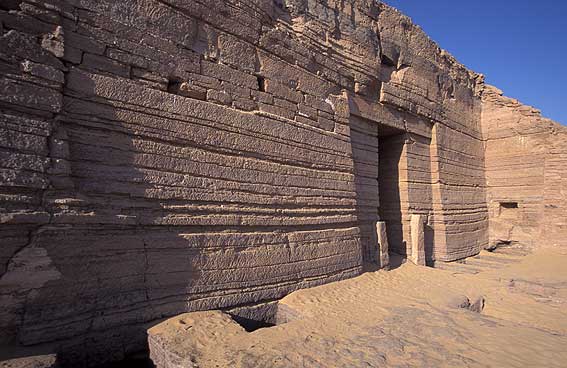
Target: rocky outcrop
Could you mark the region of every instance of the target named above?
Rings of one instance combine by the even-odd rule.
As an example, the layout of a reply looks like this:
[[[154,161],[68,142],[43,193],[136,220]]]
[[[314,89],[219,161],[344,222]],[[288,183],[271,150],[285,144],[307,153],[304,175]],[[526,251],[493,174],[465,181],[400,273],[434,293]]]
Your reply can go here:
[[[486,151],[486,162],[487,197],[490,219],[490,246],[522,246],[530,248],[545,246],[565,246],[567,226],[566,208],[567,200],[567,147],[565,143],[567,128],[541,116],[539,111],[531,107],[523,105],[518,101],[504,96],[502,91],[488,85],[482,94],[483,104],[482,120]]]
[[[0,3],[0,265],[0,342],[27,346],[54,342],[62,360],[89,365],[117,359],[144,346],[148,323],[184,312],[223,308],[242,310],[272,303],[295,290],[360,275],[365,263],[378,263],[381,257],[375,223],[385,221],[390,250],[411,256],[411,216],[419,215],[425,218],[423,239],[427,261],[452,261],[476,254],[489,243],[484,170],[484,143],[480,125],[482,78],[461,65],[395,9],[372,0],[181,1],[177,0],[25,0]],[[549,180],[548,197],[561,196]],[[560,170],[560,162],[548,161],[549,171]]]

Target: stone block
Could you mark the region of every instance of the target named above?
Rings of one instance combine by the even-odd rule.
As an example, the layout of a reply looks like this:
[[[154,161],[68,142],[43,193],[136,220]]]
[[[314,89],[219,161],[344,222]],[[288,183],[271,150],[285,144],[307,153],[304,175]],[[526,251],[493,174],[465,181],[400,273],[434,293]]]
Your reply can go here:
[[[376,223],[376,230],[378,242],[379,255],[378,253],[379,266],[382,268],[389,268],[389,246],[388,239],[387,235],[386,222],[380,221]]]
[[[271,80],[266,80],[265,83],[266,92],[274,95],[275,96],[279,97],[296,104],[301,102],[303,99],[303,95],[299,92],[281,83]]]
[[[130,67],[103,56],[93,54],[85,53],[83,57],[83,61],[82,65],[96,70],[103,71],[126,78],[130,78]]]
[[[334,130],[335,122],[321,116],[317,119],[318,126],[322,129],[329,131],[333,131]]]
[[[413,214],[411,217],[411,254],[409,258],[411,262],[417,265],[422,266],[426,266],[425,251],[425,234],[424,230],[426,218],[424,215]]]
[[[225,63],[239,67],[246,71],[253,72],[255,71],[257,62],[256,51],[254,47],[246,42],[241,41],[237,38],[228,34],[222,33],[219,37],[220,60]]]
[[[258,110],[258,105],[255,101],[248,99],[244,99],[238,98],[233,101],[233,107],[234,107],[241,110],[248,111]]]
[[[44,49],[48,51],[58,58],[62,58],[64,55],[64,42],[63,31],[62,27],[58,26],[54,32],[44,35],[42,39],[41,45]]]
[[[35,63],[27,60],[21,64],[21,70],[34,76],[55,82],[60,84],[64,83],[64,75],[62,71],[47,65]]]
[[[180,84],[178,92],[179,95],[187,97],[202,100],[208,99],[207,98],[208,93],[207,90],[203,88],[187,82],[184,82]],[[210,94],[210,98],[212,99],[215,97]]]
[[[265,112],[273,115],[286,118],[292,120],[295,118],[295,111],[291,111],[287,109],[280,107],[272,105],[265,104],[263,103],[259,103],[259,108],[261,112]]]
[[[229,106],[231,105],[233,100],[232,99],[231,95],[224,91],[210,90],[207,93],[207,100],[211,102]]]

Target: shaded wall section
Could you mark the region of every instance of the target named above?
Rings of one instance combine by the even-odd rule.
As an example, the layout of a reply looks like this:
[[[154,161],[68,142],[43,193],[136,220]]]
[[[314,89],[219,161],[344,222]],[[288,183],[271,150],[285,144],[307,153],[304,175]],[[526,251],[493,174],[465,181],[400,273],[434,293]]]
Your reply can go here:
[[[275,29],[277,6],[270,4],[261,16],[245,6],[216,12],[214,21],[231,30],[227,33],[199,19],[210,12],[203,4],[189,3],[184,11],[158,2],[83,2],[73,7],[72,2],[54,2],[50,8],[27,3],[2,13],[2,148],[2,249],[0,331],[2,341],[27,345],[68,340],[74,360],[93,363],[117,358],[144,345],[146,322],[186,311],[239,306],[272,301],[298,289],[355,276],[361,272],[360,229],[356,226],[354,173],[346,103],[329,81],[285,61],[266,33],[260,41],[260,28]],[[282,84],[282,71],[292,76]],[[272,46],[272,51],[258,46],[261,42]]]
[[[351,134],[350,113],[430,140],[432,126],[438,126],[435,152],[419,139],[408,151],[407,166],[416,176],[407,182],[427,183],[420,170],[436,156],[441,187],[437,218],[448,230],[442,260],[453,260],[479,251],[471,237],[482,235],[482,216],[465,214],[484,194],[482,186],[464,186],[466,175],[455,181],[456,151],[478,164],[476,112],[478,76],[460,65],[398,11],[374,1],[266,1],[46,0],[4,1],[0,7],[0,194],[2,243],[0,249],[0,340],[27,345],[54,342],[77,367],[117,359],[144,344],[146,323],[187,311],[269,303],[295,290],[358,275],[362,269],[361,222],[374,220],[376,182],[371,182],[369,202],[358,206],[353,137],[377,141],[372,128],[361,135]],[[426,189],[421,185],[407,187],[417,204]],[[349,96],[357,96],[368,105],[356,113]],[[432,206],[420,204],[410,210],[430,212]],[[476,178],[476,165],[464,172]],[[474,224],[475,231],[456,232]],[[366,175],[375,176],[374,166]]]
[[[364,262],[376,263],[379,252],[376,230],[376,222],[380,220],[379,211],[380,204],[379,191],[379,158],[378,125],[373,122],[355,116],[351,116],[350,127],[355,174],[356,192],[356,211],[358,223],[361,233],[361,244]]]

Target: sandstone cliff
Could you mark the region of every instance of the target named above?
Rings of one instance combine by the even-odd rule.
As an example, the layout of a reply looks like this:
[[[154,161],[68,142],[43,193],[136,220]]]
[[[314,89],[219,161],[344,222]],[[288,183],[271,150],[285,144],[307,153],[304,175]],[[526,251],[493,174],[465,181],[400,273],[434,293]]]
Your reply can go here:
[[[427,37],[410,19],[384,4],[370,0],[249,0],[241,1],[183,0],[25,0],[0,3],[0,246],[0,342],[30,345],[53,342],[75,362],[90,364],[116,359],[144,345],[146,324],[187,311],[255,306],[267,306],[292,291],[359,275],[365,263],[376,263],[379,250],[375,222],[386,221],[392,250],[405,255],[411,253],[410,217],[414,214],[424,215],[426,250],[428,262],[452,261],[476,254],[488,244],[488,220],[484,168],[485,143],[481,131],[481,103],[482,77],[466,69]],[[550,175],[546,186],[549,199],[560,196]],[[554,161],[547,161],[549,174],[560,166]],[[557,225],[553,231],[564,234],[564,225]]]
[[[514,244],[533,248],[545,246],[567,246],[567,147],[566,142],[567,128],[541,116],[540,112],[513,99],[505,97],[501,91],[488,85],[482,95],[483,105],[482,120],[486,151],[487,202],[489,207],[490,223],[490,246]]]

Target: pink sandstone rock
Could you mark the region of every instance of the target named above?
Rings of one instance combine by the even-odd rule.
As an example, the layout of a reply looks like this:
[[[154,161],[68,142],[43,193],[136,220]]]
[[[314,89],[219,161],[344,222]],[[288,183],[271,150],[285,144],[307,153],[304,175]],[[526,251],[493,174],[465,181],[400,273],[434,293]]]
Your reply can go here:
[[[389,244],[387,234],[386,223],[382,221],[376,223],[376,229],[379,247],[379,264],[381,268],[389,268]]]
[[[364,263],[385,263],[375,223],[385,222],[390,250],[408,257],[412,252],[411,213],[429,213],[431,220],[422,238],[426,256],[439,263],[475,256],[483,247],[505,244],[566,246],[565,129],[484,84],[483,78],[457,62],[405,16],[385,4],[370,0],[200,1],[21,0],[0,4],[0,240],[0,343],[27,345],[54,343],[61,359],[96,364],[119,359],[145,346],[145,327],[158,319],[191,311],[261,305],[275,301],[293,291],[360,275]]]
[[[413,263],[420,266],[426,266],[425,251],[425,233],[424,228],[425,220],[425,216],[421,215],[413,214],[411,217],[411,241],[412,243],[411,254],[409,258]]]

